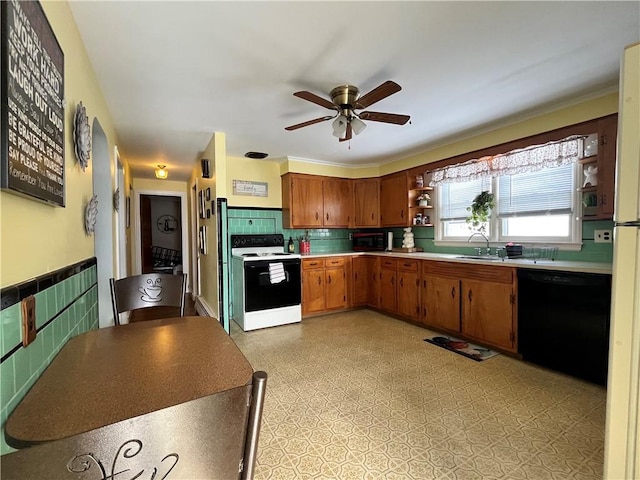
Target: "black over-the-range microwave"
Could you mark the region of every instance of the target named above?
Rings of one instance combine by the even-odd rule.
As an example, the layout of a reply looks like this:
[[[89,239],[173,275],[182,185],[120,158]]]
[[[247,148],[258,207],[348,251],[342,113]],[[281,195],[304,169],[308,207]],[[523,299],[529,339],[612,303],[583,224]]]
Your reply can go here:
[[[363,232],[359,233],[353,233],[353,251],[384,251],[385,248],[384,243],[384,234],[381,232]]]

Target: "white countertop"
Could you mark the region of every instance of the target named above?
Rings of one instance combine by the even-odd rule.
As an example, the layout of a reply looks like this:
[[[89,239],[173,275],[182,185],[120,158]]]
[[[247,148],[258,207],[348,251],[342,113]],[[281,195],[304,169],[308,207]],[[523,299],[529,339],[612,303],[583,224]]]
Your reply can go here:
[[[557,260],[553,261],[549,260],[541,260],[519,259],[489,260],[479,259],[459,258],[464,254],[451,254],[420,252],[413,253],[391,252],[336,252],[334,253],[315,253],[302,255],[302,259],[338,256],[372,255],[384,257],[410,258],[414,259],[444,261],[460,263],[491,265],[498,267],[512,267],[532,269],[538,269],[587,273],[608,274],[612,274],[612,265],[609,263],[587,262]]]

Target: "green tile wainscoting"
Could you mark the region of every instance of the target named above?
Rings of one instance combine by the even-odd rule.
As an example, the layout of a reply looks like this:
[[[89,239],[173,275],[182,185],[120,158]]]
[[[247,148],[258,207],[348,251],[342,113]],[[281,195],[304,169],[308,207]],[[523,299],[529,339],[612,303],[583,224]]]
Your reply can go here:
[[[0,372],[0,421],[3,433],[0,443],[0,455],[15,451],[4,441],[4,426],[7,418],[69,339],[79,334],[98,328],[97,277],[96,259],[92,258],[18,285],[3,288],[1,293],[2,307],[0,314],[1,329],[0,350],[1,355]],[[28,347],[22,347],[21,300],[33,294],[35,301],[37,337]]]

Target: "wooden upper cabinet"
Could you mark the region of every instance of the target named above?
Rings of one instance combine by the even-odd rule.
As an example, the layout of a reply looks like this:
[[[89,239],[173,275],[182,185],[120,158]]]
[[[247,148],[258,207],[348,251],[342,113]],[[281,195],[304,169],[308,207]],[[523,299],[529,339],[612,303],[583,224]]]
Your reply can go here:
[[[380,225],[379,210],[380,212],[380,182],[376,177],[371,179],[359,179],[353,181],[354,211],[354,227],[376,227]]]
[[[380,183],[380,209],[381,217],[380,222],[381,226],[409,226],[408,199],[408,179],[406,171],[401,173],[389,175],[381,178]]]
[[[290,173],[282,176],[283,228],[349,227],[352,215],[352,198],[351,181],[347,179]]]
[[[616,157],[617,135],[617,115],[612,115],[599,120],[598,125],[599,141],[597,165],[598,163],[598,186],[597,193],[598,217],[605,219],[612,219],[614,213],[615,191],[615,177]]]
[[[322,177],[293,174],[287,174],[282,177],[282,190],[283,224],[283,228],[298,228],[307,227],[314,228],[323,226],[323,217],[324,213],[323,204],[323,188]]]
[[[324,212],[323,225],[327,227],[349,227],[352,215],[351,210],[351,202],[352,196],[351,181],[347,179],[331,178],[327,178],[322,181],[323,201],[323,210]]]

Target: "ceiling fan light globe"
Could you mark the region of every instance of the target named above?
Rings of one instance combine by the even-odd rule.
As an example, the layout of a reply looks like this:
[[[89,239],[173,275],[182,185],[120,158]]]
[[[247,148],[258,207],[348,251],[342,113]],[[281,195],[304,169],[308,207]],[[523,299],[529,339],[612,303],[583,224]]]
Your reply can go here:
[[[366,127],[366,125],[363,121],[356,117],[353,117],[351,121],[351,125],[354,133],[357,135],[363,131]]]
[[[347,118],[342,115],[340,115],[332,122],[333,134],[336,137],[342,137],[346,131],[347,123]]]

